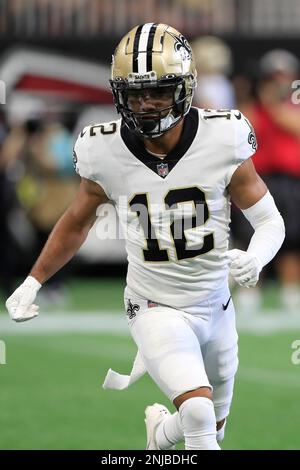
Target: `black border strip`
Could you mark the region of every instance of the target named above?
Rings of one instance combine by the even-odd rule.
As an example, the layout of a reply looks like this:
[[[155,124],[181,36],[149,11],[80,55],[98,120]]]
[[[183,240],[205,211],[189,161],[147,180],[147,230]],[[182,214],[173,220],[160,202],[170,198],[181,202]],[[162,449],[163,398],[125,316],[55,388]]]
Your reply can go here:
[[[141,34],[142,29],[144,25],[139,25],[136,32],[134,40],[133,51],[133,58],[132,69],[134,73],[137,73],[138,71],[138,64],[139,46],[139,42]]]
[[[149,72],[152,70],[152,60],[153,46],[155,34],[157,28],[157,24],[153,24],[150,30],[147,44],[147,48],[146,71]]]

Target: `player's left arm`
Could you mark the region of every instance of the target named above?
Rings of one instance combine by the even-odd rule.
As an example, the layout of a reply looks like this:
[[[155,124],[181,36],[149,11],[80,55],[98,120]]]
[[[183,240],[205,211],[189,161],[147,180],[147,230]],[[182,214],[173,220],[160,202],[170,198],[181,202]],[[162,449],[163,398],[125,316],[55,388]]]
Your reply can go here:
[[[267,187],[255,170],[252,160],[249,158],[241,165],[236,170],[233,174],[230,183],[228,187],[228,191],[232,200],[238,208],[239,207],[254,229],[254,233],[250,241],[247,251],[234,249],[227,252],[228,257],[230,261],[230,271],[235,280],[241,285],[246,287],[255,286],[259,278],[259,274],[262,269],[276,254],[282,245],[285,235],[285,229],[283,220]]]

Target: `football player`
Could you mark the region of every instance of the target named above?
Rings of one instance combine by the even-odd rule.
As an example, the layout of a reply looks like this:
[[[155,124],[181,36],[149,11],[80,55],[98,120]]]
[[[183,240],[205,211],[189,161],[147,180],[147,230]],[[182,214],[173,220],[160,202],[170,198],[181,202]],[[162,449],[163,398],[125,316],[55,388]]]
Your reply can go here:
[[[276,254],[284,240],[284,223],[265,184],[256,173],[251,158],[256,149],[256,140],[251,124],[238,110],[204,110],[191,107],[196,81],[196,71],[192,50],[187,40],[180,32],[165,24],[148,23],[136,27],[126,34],[117,47],[113,57],[110,83],[120,119],[87,127],[80,134],[74,147],[74,163],[81,180],[77,197],[55,226],[43,250],[26,279],[7,301],[6,305],[13,320],[22,321],[34,318],[39,312],[34,300],[43,283],[71,259],[84,241],[96,218],[96,207],[108,201],[113,201],[125,231],[129,264],[125,294],[125,309],[130,330],[139,352],[129,380],[111,371],[104,386],[123,389],[145,370],[178,410],[172,414],[163,406],[156,404],[146,408],[147,449],[168,449],[184,439],[186,449],[219,449],[233,394],[234,377],[238,366],[235,312],[228,286],[228,273],[241,285],[249,288],[257,283],[261,270]],[[228,250],[231,199],[238,206],[255,229],[247,251]]]

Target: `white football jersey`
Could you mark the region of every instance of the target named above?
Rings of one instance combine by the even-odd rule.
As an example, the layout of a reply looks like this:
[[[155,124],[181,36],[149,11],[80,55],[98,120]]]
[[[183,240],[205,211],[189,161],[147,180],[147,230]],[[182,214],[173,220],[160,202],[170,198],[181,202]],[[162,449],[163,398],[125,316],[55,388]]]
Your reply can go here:
[[[177,146],[162,160],[146,151],[141,140],[132,133],[121,120],[86,127],[79,136],[75,144],[74,157],[77,172],[83,177],[97,182],[115,205],[125,234],[128,259],[127,285],[133,293],[150,301],[181,308],[197,304],[208,298],[227,282],[228,268],[223,256],[228,248],[230,213],[230,204],[227,188],[236,169],[256,151],[256,138],[249,122],[238,110],[203,110],[192,108],[185,118],[183,133]]]

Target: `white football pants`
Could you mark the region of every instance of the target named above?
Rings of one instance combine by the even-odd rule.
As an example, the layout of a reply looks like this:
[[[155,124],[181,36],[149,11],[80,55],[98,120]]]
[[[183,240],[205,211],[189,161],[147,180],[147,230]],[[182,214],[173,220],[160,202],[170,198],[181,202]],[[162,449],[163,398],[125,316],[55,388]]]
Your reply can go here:
[[[235,312],[232,300],[228,303],[230,293],[226,285],[221,293],[198,305],[180,310],[168,306],[158,305],[136,296],[126,288],[125,293],[125,307],[127,311],[129,327],[144,362],[147,371],[157,385],[171,401],[185,392],[205,386],[213,388],[213,400],[217,422],[228,416],[233,394],[234,376],[238,368],[237,345],[237,334],[235,324]]]

